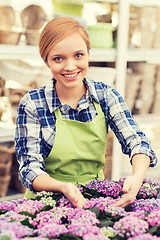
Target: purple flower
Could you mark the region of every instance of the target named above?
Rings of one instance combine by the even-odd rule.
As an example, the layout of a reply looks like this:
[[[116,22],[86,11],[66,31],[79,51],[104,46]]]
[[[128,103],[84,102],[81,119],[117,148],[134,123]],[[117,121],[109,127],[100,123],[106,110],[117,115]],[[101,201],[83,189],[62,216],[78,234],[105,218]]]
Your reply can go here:
[[[1,202],[0,205],[0,210],[3,210],[10,211],[14,210],[15,206],[15,203],[7,201],[3,201],[5,202]]]
[[[147,220],[147,217],[144,210],[138,210],[135,212],[127,212],[126,215],[129,216],[137,217],[144,220]]]
[[[32,218],[31,217],[20,214],[13,211],[10,211],[6,213],[5,216],[7,218],[11,221],[13,220],[20,221],[18,222],[25,220],[27,217],[31,222],[32,220]]]
[[[138,193],[137,197],[145,199],[148,198],[154,198],[152,197],[156,198],[158,193],[158,191],[160,187],[160,186],[156,185],[157,186],[153,185],[150,185],[150,184],[146,182],[146,183],[143,184],[140,189]]]
[[[111,196],[115,198],[118,197],[119,193],[121,192],[121,188],[119,184],[113,181],[103,180],[97,179],[95,179],[93,180],[87,184],[85,186],[90,189],[94,189],[103,194],[107,196]]]
[[[100,234],[100,228],[96,226],[89,224],[85,225],[87,224],[79,223],[78,222],[76,223],[70,224],[68,227],[68,231],[70,234],[74,234],[75,236],[82,237],[86,234],[90,233],[95,234]]]
[[[20,222],[15,221],[9,222],[9,220],[7,221],[1,221],[0,219],[0,229],[3,229],[3,235],[5,234],[7,235],[9,231],[10,233],[13,232],[13,233],[16,237],[16,239],[21,239],[23,237],[28,236],[32,234],[33,234],[33,230],[27,226],[22,225]]]
[[[36,218],[33,219],[33,223],[32,223],[35,227],[36,225],[38,229],[42,228],[45,224],[51,223],[60,224],[58,225],[62,224],[62,218],[67,218],[67,213],[68,208],[64,207],[60,208],[61,207],[56,207],[54,208],[49,211],[43,211],[37,214]]]
[[[160,210],[156,211],[154,211],[149,214],[148,217],[148,221],[149,225],[153,226],[157,225],[160,226]]]
[[[37,230],[35,230],[35,233],[38,233],[38,236],[42,237],[46,237],[50,239],[50,238],[55,237],[59,237],[60,235],[68,233],[68,231],[65,225],[61,224],[61,225],[54,223],[50,222],[52,223],[48,223],[46,224],[41,228]]]
[[[18,213],[26,211],[27,212],[33,214],[37,213],[38,211],[44,207],[44,204],[39,201],[36,200],[26,199],[26,201],[25,201],[21,204],[20,204],[14,208],[14,211]]]
[[[160,199],[157,199],[153,198],[151,199],[143,199],[135,200],[131,205],[133,211],[135,212],[140,210],[144,210],[146,212],[150,212],[156,209],[159,210],[160,208]]]
[[[68,213],[68,219],[70,223],[71,221],[71,224],[77,224],[75,223],[90,225],[95,225],[99,223],[99,221],[96,217],[96,214],[95,213],[88,210],[86,210],[79,208],[75,208],[77,209],[72,209],[72,211],[69,215]]]
[[[159,180],[155,178],[150,178],[146,177],[143,179],[143,183],[149,183],[151,185],[156,186],[160,186],[160,181]]]
[[[33,219],[32,224],[39,229],[43,227],[44,225],[49,223],[52,222],[53,224],[54,220],[54,213],[53,213],[50,211],[44,211],[40,212],[39,214],[37,214],[36,218]]]
[[[145,233],[147,234],[143,234],[133,237],[127,239],[130,240],[158,240],[159,239],[160,240],[160,238],[156,236],[151,235],[150,233]]]
[[[66,196],[62,196],[57,202],[57,206],[62,207],[66,207],[73,208],[74,207],[70,201],[68,200]]]
[[[109,238],[101,234],[98,234],[88,233],[83,236],[83,240],[109,240]]]
[[[125,179],[127,178],[125,177],[121,177],[123,178],[119,178],[118,182],[117,182],[121,187],[122,188],[124,184]]]
[[[111,205],[110,206],[106,206],[104,210],[105,213],[110,213],[111,216],[118,216],[122,217],[126,216],[126,210],[125,212],[124,208],[118,207]]]
[[[127,216],[123,218],[122,218],[117,222],[115,222],[113,227],[115,231],[116,234],[122,237],[130,237],[138,235],[145,233],[148,229],[148,227],[149,227],[147,222],[141,219],[136,218],[138,217]]]
[[[100,207],[98,208],[102,211],[104,211],[106,206],[107,208],[109,205],[113,205],[118,201],[110,197],[104,197],[106,198],[102,197],[98,197],[100,198],[93,198],[89,200],[85,207],[85,209],[93,207]]]

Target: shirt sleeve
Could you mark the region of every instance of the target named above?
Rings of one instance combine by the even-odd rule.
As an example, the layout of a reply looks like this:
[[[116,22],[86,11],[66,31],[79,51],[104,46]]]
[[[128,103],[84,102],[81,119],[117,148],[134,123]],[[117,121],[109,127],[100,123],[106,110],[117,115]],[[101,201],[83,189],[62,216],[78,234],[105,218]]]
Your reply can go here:
[[[31,191],[33,191],[32,184],[32,183],[36,176],[40,174],[46,174],[44,160],[42,154],[42,141],[40,128],[40,124],[37,112],[33,102],[30,98],[30,94],[26,94],[22,99],[20,103],[17,112],[18,110],[18,116],[16,121],[15,142],[15,148],[17,153],[17,157],[20,164],[19,169],[20,177],[23,185]]]
[[[106,91],[108,101],[109,113],[109,124],[111,128],[114,132],[118,140],[121,145],[122,151],[124,154],[128,154],[131,159],[132,159],[133,155],[136,154],[140,153],[145,154],[149,156],[151,160],[150,165],[150,167],[154,167],[157,163],[157,158],[151,146],[150,141],[145,134],[141,130],[131,114],[130,110],[129,110],[127,105],[122,97],[115,89],[109,88]]]

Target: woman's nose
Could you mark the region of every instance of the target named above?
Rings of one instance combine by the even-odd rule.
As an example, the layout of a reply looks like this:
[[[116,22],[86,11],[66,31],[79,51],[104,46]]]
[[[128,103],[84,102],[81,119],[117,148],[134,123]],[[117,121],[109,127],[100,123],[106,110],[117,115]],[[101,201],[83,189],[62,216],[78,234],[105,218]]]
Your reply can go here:
[[[70,60],[65,62],[64,70],[68,71],[72,71],[76,68],[75,64],[73,60]]]

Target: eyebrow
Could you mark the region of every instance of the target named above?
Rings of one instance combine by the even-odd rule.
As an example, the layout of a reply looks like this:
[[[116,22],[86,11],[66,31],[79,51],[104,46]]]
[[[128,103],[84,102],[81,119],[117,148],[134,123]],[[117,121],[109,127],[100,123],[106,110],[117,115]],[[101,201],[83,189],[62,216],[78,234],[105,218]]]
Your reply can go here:
[[[60,57],[64,55],[63,53],[61,54],[62,53],[58,54],[59,53],[55,54],[54,54],[49,57],[51,58],[56,57]],[[81,49],[76,51],[75,50],[74,54],[81,52],[85,52],[83,51],[85,50]]]

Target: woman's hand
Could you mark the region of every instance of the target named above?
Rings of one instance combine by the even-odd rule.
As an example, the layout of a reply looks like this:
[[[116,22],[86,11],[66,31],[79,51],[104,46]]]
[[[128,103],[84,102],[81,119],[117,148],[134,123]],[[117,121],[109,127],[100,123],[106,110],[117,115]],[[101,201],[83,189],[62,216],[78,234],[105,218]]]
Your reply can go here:
[[[63,193],[73,205],[75,207],[85,207],[85,206],[87,203],[87,201],[83,196],[79,190],[74,184],[70,183],[65,183],[64,182],[62,191]]]
[[[124,193],[124,194],[121,198],[115,205],[116,206],[120,207],[124,207],[133,202],[136,197],[139,190],[141,186],[143,181],[143,177],[139,177],[141,176],[134,174],[136,175],[134,175],[127,177],[125,181],[124,180],[124,184],[122,190]]]
[[[115,204],[115,206],[124,207],[129,204],[133,202],[143,182],[143,179],[148,168],[150,164],[150,159],[147,155],[143,154],[135,154],[132,158],[132,171],[133,175],[126,178],[125,182],[124,183],[122,191],[124,192],[124,194],[120,200]]]
[[[74,184],[70,183],[64,183],[52,178],[48,175],[44,174],[40,174],[34,179],[32,185],[34,190],[37,191],[44,191],[42,190],[48,191],[57,192],[62,192],[68,199],[73,205],[75,207],[85,207],[87,201],[83,196],[79,190]]]

